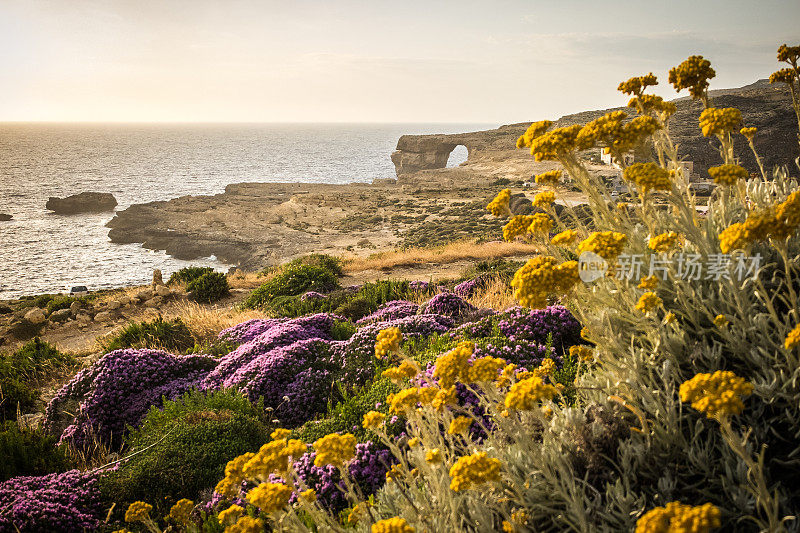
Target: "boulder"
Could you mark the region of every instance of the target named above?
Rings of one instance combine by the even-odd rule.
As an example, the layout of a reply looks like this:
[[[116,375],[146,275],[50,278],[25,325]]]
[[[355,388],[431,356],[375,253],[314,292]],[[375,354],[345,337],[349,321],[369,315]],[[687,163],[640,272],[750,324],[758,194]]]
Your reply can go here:
[[[87,313],[83,312],[76,314],[76,320],[79,326],[84,326],[89,324],[92,320],[91,316]]]
[[[121,295],[117,300],[120,304],[121,306],[125,306],[131,303],[131,298],[126,295]]]
[[[110,310],[115,310],[120,308],[122,304],[119,301],[115,300],[109,300],[107,304],[107,309]]]
[[[154,289],[159,286],[165,285],[164,284],[161,270],[159,269],[154,269],[153,274],[152,281],[152,285]]]
[[[111,193],[85,192],[73,195],[64,198],[50,197],[45,205],[46,209],[53,211],[57,214],[67,215],[81,213],[111,211],[116,207],[117,201]]]
[[[80,309],[81,309],[81,305],[79,301],[73,301],[71,304],[69,309],[73,315],[77,315]]]
[[[146,289],[147,290],[143,290],[136,294],[136,298],[140,300],[141,301],[145,301],[150,299],[154,296],[154,292],[152,290]]]
[[[156,296],[144,302],[144,306],[150,308],[157,308],[163,303],[163,299],[161,297],[157,296]]]
[[[45,314],[43,310],[38,308],[36,308],[27,312],[24,316],[25,320],[26,320],[32,324],[39,324],[44,323],[46,319]]]
[[[68,320],[72,315],[72,311],[68,307],[64,309],[60,309],[55,311],[50,314],[49,321],[60,322]]]
[[[12,220],[13,216],[11,214],[1,213],[0,214],[0,221],[8,221]]]
[[[113,320],[114,316],[112,312],[108,311],[100,311],[102,312],[98,312],[94,317],[95,322],[107,322]]]
[[[170,289],[163,285],[160,285],[155,288],[155,291],[156,295],[163,297],[167,297],[171,295],[171,293]]]

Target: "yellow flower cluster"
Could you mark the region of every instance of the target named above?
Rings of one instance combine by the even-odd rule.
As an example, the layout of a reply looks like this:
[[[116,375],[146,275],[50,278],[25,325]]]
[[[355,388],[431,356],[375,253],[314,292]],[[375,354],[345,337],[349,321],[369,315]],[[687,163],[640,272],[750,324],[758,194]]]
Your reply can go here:
[[[627,237],[624,233],[609,231],[604,231],[600,232],[595,232],[578,244],[578,254],[588,251],[595,253],[607,261],[613,262],[622,251],[627,243]]]
[[[514,289],[514,297],[524,306],[534,308],[541,308],[546,307],[548,294],[554,291],[565,292],[579,282],[578,267],[577,261],[570,261],[559,264],[553,256],[539,256],[530,260],[516,272],[510,284]]]
[[[408,524],[405,519],[398,517],[392,517],[392,518],[381,520],[371,526],[371,533],[415,533],[416,529]]]
[[[638,288],[646,290],[652,290],[656,288],[658,284],[658,279],[656,275],[652,275],[647,277],[642,277],[637,287]]]
[[[387,397],[387,401],[390,405],[390,412],[395,413],[402,413],[407,410],[414,409],[420,401],[419,390],[415,386],[410,388],[403,389],[395,394],[391,394]]]
[[[659,114],[663,120],[674,114],[677,110],[676,105],[671,102],[664,101],[661,96],[643,94],[637,97],[633,97],[626,106],[636,109],[641,113],[648,114],[646,113],[654,112]]]
[[[551,240],[551,244],[555,245],[566,246],[572,243],[577,239],[578,235],[576,231],[571,229],[568,229],[555,235]]]
[[[502,228],[504,241],[511,242],[518,236],[525,234],[528,228],[531,224],[533,220],[533,215],[516,215],[507,223]]]
[[[153,506],[141,501],[137,501],[130,504],[125,514],[125,522],[135,522],[148,520],[150,511],[152,511]]]
[[[778,48],[777,57],[778,61],[785,62],[790,63],[788,64],[796,65],[799,57],[800,57],[800,46],[789,46],[785,43]]]
[[[735,130],[742,123],[742,118],[740,110],[736,108],[707,108],[700,114],[699,123],[704,136],[717,135],[723,135]]]
[[[474,360],[472,364],[468,369],[467,374],[467,382],[471,382],[493,381],[497,379],[499,371],[507,365],[507,361],[502,359],[489,356],[485,356]]]
[[[504,189],[487,205],[486,209],[493,215],[497,217],[510,215],[510,209],[509,207],[511,195],[510,189]]]
[[[593,360],[594,356],[594,351],[591,347],[584,345],[572,345],[569,350],[570,356],[584,362],[589,362]]]
[[[719,234],[720,242],[720,247],[723,253],[728,253],[732,250],[742,248],[751,243],[763,240],[767,238],[784,239],[792,234],[800,225],[800,191],[794,191],[785,201],[770,209],[750,213],[744,223],[734,223]]]
[[[263,533],[265,525],[262,520],[248,516],[241,516],[236,523],[231,526],[229,526],[225,529],[225,533]]]
[[[467,341],[463,341],[450,351],[437,358],[433,376],[439,380],[439,385],[443,388],[448,388],[455,385],[456,381],[458,381],[467,370],[468,360],[472,355],[474,350],[474,343]]]
[[[748,141],[752,141],[754,139],[755,135],[757,132],[757,128],[755,127],[744,127],[740,129],[740,133],[748,139]]]
[[[314,442],[313,446],[317,453],[314,464],[320,467],[329,464],[336,466],[341,466],[347,461],[355,456],[356,439],[354,435],[348,433],[343,435],[333,434],[329,434],[321,438]]]
[[[661,124],[651,116],[638,116],[626,124],[622,122],[628,115],[621,111],[613,111],[590,122],[581,129],[576,140],[576,149],[585,150],[598,144],[605,147],[607,153],[620,154],[628,151],[634,148],[645,138],[661,128]]]
[[[665,253],[682,241],[682,236],[676,232],[671,231],[653,237],[649,239],[648,246],[653,250],[660,253]]]
[[[558,389],[551,385],[545,384],[539,376],[534,376],[520,381],[514,384],[506,395],[504,402],[506,407],[521,410],[532,410],[541,400],[549,400],[558,395]]]
[[[434,448],[426,452],[425,458],[426,462],[433,464],[437,464],[442,462],[443,458],[442,459],[442,454],[439,448]]]
[[[272,431],[270,435],[271,439],[275,440],[279,440],[288,438],[291,433],[291,431],[287,429],[283,428],[277,428]]]
[[[438,389],[431,403],[431,404],[437,411],[442,409],[445,405],[451,405],[457,403],[456,387],[454,385],[447,388]]]
[[[784,83],[788,85],[793,85],[794,81],[797,76],[797,74],[793,68],[783,68],[771,74],[769,78],[769,83]]]
[[[316,491],[313,489],[308,489],[301,492],[300,491],[299,497],[308,502],[312,502],[316,501],[317,495],[316,496]]]
[[[535,176],[535,183],[541,185],[552,186],[556,186],[560,182],[562,175],[562,170],[552,170],[536,175]]]
[[[641,295],[641,296],[634,308],[646,314],[649,313],[658,307],[662,305],[662,300],[654,292],[648,291]]]
[[[715,77],[715,72],[709,61],[698,55],[693,55],[688,58],[677,67],[670,69],[668,79],[678,92],[684,89],[688,89],[692,98],[699,99],[704,97],[705,92],[709,85],[708,80]]]
[[[738,165],[725,164],[725,165],[710,167],[708,170],[709,175],[713,178],[714,182],[718,184],[730,186],[735,184],[740,179],[747,179],[749,175],[746,169]]]
[[[532,123],[523,135],[519,137],[516,144],[517,148],[521,148],[525,147],[530,148],[533,140],[546,132],[552,124],[552,121],[546,120],[545,120]]]
[[[416,375],[419,371],[416,365],[412,362],[408,360],[404,360],[399,367],[388,368],[381,373],[382,377],[386,377],[396,384],[398,384],[404,379],[410,378]]]
[[[194,502],[185,498],[180,500],[171,507],[169,514],[169,516],[181,524],[188,524],[191,513],[194,507]]]
[[[577,136],[581,129],[581,125],[573,125],[555,129],[532,140],[531,145],[531,153],[534,157],[535,161],[555,160],[570,153],[576,149]]]
[[[539,193],[534,196],[533,205],[537,207],[545,207],[555,202],[556,197],[554,191],[544,191]]]
[[[723,314],[719,314],[714,318],[713,323],[719,328],[723,328],[729,325],[729,321],[727,317]]]
[[[279,510],[286,506],[292,494],[292,489],[281,483],[262,483],[247,493],[247,500],[265,513],[271,513]]]
[[[530,226],[529,224],[528,231],[531,233],[549,233],[553,226],[553,222],[547,214],[543,213],[538,213],[532,216]]]
[[[284,439],[278,439],[265,444],[243,465],[242,472],[247,479],[267,478],[271,473],[285,473],[288,469],[293,459],[299,459],[307,450],[307,446],[303,441],[295,439],[288,440]]]
[[[385,415],[379,412],[375,411],[370,411],[363,416],[362,426],[366,429],[371,429],[379,427],[383,423],[385,419]]]
[[[233,497],[237,496],[241,486],[241,484],[245,477],[244,468],[248,461],[254,457],[256,453],[248,452],[239,456],[228,462],[225,468],[225,478],[219,482],[215,488],[215,492],[224,496]]]
[[[379,359],[385,358],[388,354],[399,351],[399,346],[402,339],[402,334],[399,328],[395,327],[391,327],[380,331],[376,338],[375,349],[376,357]]]
[[[450,424],[448,430],[448,434],[453,435],[463,434],[467,432],[472,424],[473,423],[473,419],[467,416],[460,416],[453,419]]]
[[[633,77],[619,84],[618,90],[624,94],[641,96],[646,87],[658,85],[657,78],[652,72],[644,76]]]
[[[556,367],[555,363],[551,358],[547,358],[542,360],[539,366],[533,370],[533,375],[538,377],[543,378],[552,374]]]
[[[467,490],[481,484],[493,481],[498,481],[500,477],[501,462],[497,459],[488,457],[486,452],[478,452],[471,455],[460,457],[450,469],[449,474],[451,479],[450,488],[455,491]]]
[[[228,508],[220,512],[218,516],[218,519],[221,524],[224,525],[230,524],[236,521],[242,514],[244,510],[241,506],[234,504]]]
[[[800,324],[797,324],[794,329],[790,331],[785,340],[784,345],[787,350],[791,350],[792,349],[800,344]]]
[[[716,418],[727,415],[740,413],[744,408],[742,398],[751,394],[753,390],[753,385],[729,371],[717,371],[712,374],[704,373],[698,374],[691,379],[681,384],[679,391],[681,401],[690,402],[693,408],[704,413],[710,418]]]
[[[635,183],[644,194],[651,190],[660,190],[669,191],[671,187],[669,172],[651,161],[650,163],[636,163],[631,165],[624,170],[623,176],[627,181]]]
[[[707,533],[721,525],[721,514],[718,508],[709,503],[698,506],[685,505],[678,502],[670,502],[664,507],[657,507],[647,512],[637,521],[635,533]]]

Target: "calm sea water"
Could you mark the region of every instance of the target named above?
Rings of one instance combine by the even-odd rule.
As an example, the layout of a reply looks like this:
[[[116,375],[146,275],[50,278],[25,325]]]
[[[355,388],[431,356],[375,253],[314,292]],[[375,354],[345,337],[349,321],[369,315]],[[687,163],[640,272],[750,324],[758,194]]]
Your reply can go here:
[[[0,223],[0,299],[64,290],[73,285],[86,285],[92,289],[147,283],[156,267],[166,275],[188,264],[210,265],[222,270],[228,267],[212,258],[199,261],[181,261],[136,245],[111,244],[104,226],[113,213],[61,216],[46,211],[44,207],[49,196],[61,197],[84,191],[110,192],[118,199],[118,210],[135,203],[169,199],[188,194],[214,194],[222,192],[227,184],[241,182],[286,182],[345,183],[364,182],[395,175],[390,156],[401,134],[466,132],[497,126],[484,124],[326,124],[178,125],[134,124],[0,124],[0,213],[13,214],[13,220]],[[466,150],[459,146],[448,165],[456,165],[466,159]]]

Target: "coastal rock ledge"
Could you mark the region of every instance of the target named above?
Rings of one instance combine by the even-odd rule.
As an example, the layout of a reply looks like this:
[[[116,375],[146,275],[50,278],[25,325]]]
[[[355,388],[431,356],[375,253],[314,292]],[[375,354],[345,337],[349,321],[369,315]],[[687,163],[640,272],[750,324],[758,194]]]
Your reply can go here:
[[[83,192],[63,198],[50,197],[44,207],[49,210],[61,215],[68,215],[81,213],[111,211],[116,207],[118,202],[111,193],[87,192]]]

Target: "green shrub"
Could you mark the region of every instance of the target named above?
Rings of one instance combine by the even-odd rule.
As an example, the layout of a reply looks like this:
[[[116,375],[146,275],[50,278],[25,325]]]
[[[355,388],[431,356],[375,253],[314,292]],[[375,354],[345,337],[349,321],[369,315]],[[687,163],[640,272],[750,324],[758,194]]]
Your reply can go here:
[[[46,305],[46,309],[49,314],[59,310],[70,308],[71,304],[76,301],[79,302],[87,302],[90,298],[86,296],[79,297],[63,296],[56,296],[49,299]]]
[[[309,291],[326,292],[339,288],[337,275],[326,268],[313,265],[293,265],[284,269],[274,277],[255,289],[242,304],[244,308],[269,308],[275,298],[283,296],[296,296]]]
[[[44,308],[54,299],[55,295],[51,294],[44,294],[36,296],[33,300],[33,304],[35,307]]]
[[[343,263],[339,258],[325,254],[313,253],[308,255],[297,258],[289,262],[286,266],[290,267],[306,265],[320,267],[327,270],[338,277],[343,276]]]
[[[181,498],[199,499],[202,491],[213,488],[223,476],[226,463],[235,457],[249,451],[254,451],[269,440],[267,427],[262,420],[263,405],[253,405],[239,393],[231,391],[216,392],[206,395],[194,390],[176,401],[167,401],[161,410],[152,407],[140,428],[131,432],[128,441],[127,459],[119,468],[101,479],[101,490],[108,500],[117,502],[119,508],[124,510],[130,502],[141,500],[152,504],[160,511],[168,511],[171,505]]]
[[[359,319],[375,311],[378,307],[372,302],[365,298],[359,297],[355,297],[344,302],[343,304],[336,308],[334,313],[354,321]]]
[[[182,268],[171,275],[168,281],[168,284],[183,283],[189,283],[195,280],[205,274],[213,273],[214,269],[210,267],[204,267],[191,266]]]
[[[0,463],[0,482],[16,476],[35,476],[64,471],[70,469],[70,462],[63,447],[56,447],[57,439],[38,430],[21,430],[16,422],[7,421],[0,425],[0,455],[3,459]]]
[[[230,289],[227,278],[224,274],[216,272],[208,272],[188,283],[187,290],[191,292],[194,300],[204,303],[211,303],[219,300],[230,294]]]
[[[38,397],[38,393],[34,389],[36,382],[48,377],[51,373],[59,371],[76,363],[75,357],[60,352],[52,345],[36,337],[13,353],[0,357],[0,415],[5,419],[15,419],[17,408],[24,412],[33,408]]]
[[[166,321],[160,316],[149,322],[133,322],[129,324],[121,331],[110,339],[101,342],[103,350],[107,352],[119,349],[130,348],[162,348],[169,351],[183,352],[195,347],[195,340],[189,329],[180,318]]]

